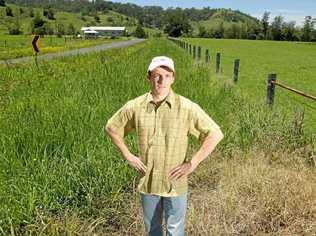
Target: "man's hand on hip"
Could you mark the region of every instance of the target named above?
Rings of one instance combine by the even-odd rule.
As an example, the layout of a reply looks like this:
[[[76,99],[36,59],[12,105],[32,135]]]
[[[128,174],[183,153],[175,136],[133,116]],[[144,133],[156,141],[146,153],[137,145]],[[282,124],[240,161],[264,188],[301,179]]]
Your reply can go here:
[[[188,161],[189,162],[184,162],[184,163],[174,168],[169,172],[169,176],[170,180],[176,180],[182,177],[183,176],[190,175],[188,174],[192,173],[197,166],[194,162]]]
[[[139,173],[144,174],[146,173],[147,168],[144,164],[139,158],[139,157],[136,156],[132,154],[130,154],[130,155],[126,157],[127,162],[128,160],[129,165],[136,169]]]

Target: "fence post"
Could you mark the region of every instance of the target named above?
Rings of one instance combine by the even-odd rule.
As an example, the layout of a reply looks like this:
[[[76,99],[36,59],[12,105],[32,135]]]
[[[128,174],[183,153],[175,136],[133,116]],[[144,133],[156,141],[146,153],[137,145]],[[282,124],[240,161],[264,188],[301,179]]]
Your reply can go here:
[[[197,58],[196,57],[196,46],[194,44],[193,49],[193,59]]]
[[[202,47],[198,46],[198,53],[197,51],[198,56],[198,60],[202,59],[201,58],[201,48]]]
[[[189,46],[189,54],[192,55],[192,47],[190,43]]]
[[[205,62],[208,63],[210,62],[209,51],[209,49],[206,49],[205,54]]]
[[[37,56],[38,54],[39,53],[35,52],[34,59],[36,67],[38,67],[38,60]]]
[[[273,106],[274,98],[275,90],[275,86],[274,82],[276,81],[277,77],[277,75],[275,74],[270,74],[268,75],[267,86],[267,104],[271,106],[272,104]]]
[[[238,81],[238,77],[239,69],[240,59],[235,59],[234,64],[234,74],[233,78],[234,82],[237,82]]]
[[[5,39],[4,41],[4,47],[8,46],[7,45],[7,41]]]
[[[222,54],[218,53],[216,55],[216,73],[219,73],[220,67],[220,63],[221,55]]]

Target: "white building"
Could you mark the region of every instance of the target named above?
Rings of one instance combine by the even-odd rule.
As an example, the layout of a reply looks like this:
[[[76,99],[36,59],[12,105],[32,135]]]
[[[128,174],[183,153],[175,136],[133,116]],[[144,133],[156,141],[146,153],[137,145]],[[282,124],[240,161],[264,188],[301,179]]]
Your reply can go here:
[[[106,36],[122,36],[124,35],[126,30],[125,27],[112,27],[94,26],[90,26],[88,27],[82,27],[81,30],[83,33],[85,37],[89,37]]]

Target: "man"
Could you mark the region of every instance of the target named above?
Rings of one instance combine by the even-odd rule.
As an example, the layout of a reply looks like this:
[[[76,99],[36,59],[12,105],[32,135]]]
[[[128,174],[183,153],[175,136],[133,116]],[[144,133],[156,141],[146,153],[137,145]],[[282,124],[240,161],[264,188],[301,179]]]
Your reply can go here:
[[[163,56],[153,57],[148,69],[148,80],[151,90],[145,94],[129,101],[114,114],[107,122],[105,129],[128,163],[140,173],[142,177],[137,187],[140,194],[144,217],[145,228],[148,235],[163,235],[162,222],[163,211],[167,229],[167,235],[180,236],[184,235],[185,229],[185,218],[187,203],[187,194],[188,188],[187,177],[214,149],[223,137],[220,127],[195,103],[186,98],[175,93],[171,88],[175,78],[175,71],[173,59]],[[134,128],[137,133],[139,154],[135,155],[130,152],[124,141],[124,136]],[[188,134],[195,135],[203,144],[190,160],[186,160],[186,153],[188,142]]]

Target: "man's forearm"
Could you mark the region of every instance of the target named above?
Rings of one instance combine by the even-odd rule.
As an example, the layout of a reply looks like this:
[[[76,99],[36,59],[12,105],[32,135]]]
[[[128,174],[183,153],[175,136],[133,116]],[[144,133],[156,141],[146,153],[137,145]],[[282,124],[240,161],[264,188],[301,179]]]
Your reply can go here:
[[[212,152],[220,141],[221,141],[224,136],[222,132],[219,130],[220,131],[215,131],[214,133],[207,137],[206,137],[198,151],[195,154],[192,158],[191,161],[192,165],[196,166],[205,159],[208,155],[212,153]]]
[[[105,129],[106,133],[110,136],[112,141],[115,145],[120,151],[125,158],[126,158],[131,154],[126,144],[125,143],[123,138],[116,133],[114,132],[109,128]]]

